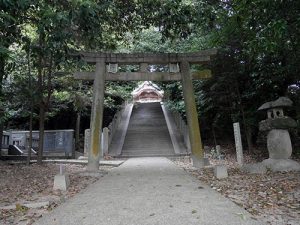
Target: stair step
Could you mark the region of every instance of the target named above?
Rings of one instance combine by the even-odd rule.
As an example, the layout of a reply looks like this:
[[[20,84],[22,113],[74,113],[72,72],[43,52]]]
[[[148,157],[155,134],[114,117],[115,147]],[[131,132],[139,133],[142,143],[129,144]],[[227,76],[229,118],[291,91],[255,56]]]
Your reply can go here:
[[[133,108],[122,151],[121,155],[125,157],[136,156],[144,156],[151,155],[155,156],[160,155],[174,155],[174,151],[170,136],[163,112],[160,103],[146,103],[138,105],[138,107]]]

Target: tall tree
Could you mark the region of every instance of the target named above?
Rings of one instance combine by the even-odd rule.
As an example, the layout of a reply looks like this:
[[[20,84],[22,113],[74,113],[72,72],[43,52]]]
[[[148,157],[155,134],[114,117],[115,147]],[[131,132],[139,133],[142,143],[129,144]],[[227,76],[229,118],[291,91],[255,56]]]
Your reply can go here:
[[[5,119],[5,109],[3,106],[4,101],[2,88],[3,80],[7,75],[7,61],[9,57],[11,52],[10,47],[13,43],[18,42],[21,37],[20,27],[23,23],[23,20],[30,5],[30,1],[26,0],[17,1],[13,0],[6,1],[2,0],[0,2],[0,61],[0,140],[2,140],[3,131],[3,126]],[[0,143],[0,149],[2,149],[2,141]]]

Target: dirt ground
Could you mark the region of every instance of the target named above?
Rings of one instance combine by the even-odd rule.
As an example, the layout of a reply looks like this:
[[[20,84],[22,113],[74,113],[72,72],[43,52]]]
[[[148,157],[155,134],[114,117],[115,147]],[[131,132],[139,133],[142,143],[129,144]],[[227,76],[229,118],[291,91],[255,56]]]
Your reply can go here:
[[[212,165],[204,169],[193,168],[189,158],[182,158],[175,160],[175,163],[200,180],[204,182],[218,192],[246,210],[253,215],[254,218],[264,221],[268,224],[275,225],[300,225],[300,172],[278,172],[274,173],[269,171],[265,174],[248,174],[241,171],[235,161],[235,158],[231,156],[227,156],[225,160],[210,160]],[[218,164],[227,165],[228,169],[228,178],[222,179],[216,179],[213,174],[213,166],[218,165]],[[246,156],[246,161],[253,162],[251,158]]]
[[[58,205],[79,192],[102,177],[111,167],[100,167],[101,175],[97,177],[87,176],[81,173],[85,171],[85,166],[81,165],[76,165],[66,164],[65,167],[66,171],[69,175],[70,181],[70,186],[66,192],[54,190],[53,189],[54,176],[59,173],[59,164],[45,164],[41,166],[34,164],[27,166],[23,164],[10,164],[6,162],[0,161],[0,207],[7,206],[16,206],[15,209],[0,209],[0,224],[6,225],[7,224],[31,224],[38,218],[50,211]],[[25,207],[21,204],[28,203],[36,203],[38,202],[50,202],[46,206],[34,209]]]
[[[225,160],[218,160],[210,159],[211,166],[204,169],[195,169],[192,165],[189,157],[175,159],[175,163],[197,178],[205,183],[221,194],[245,209],[252,214],[254,218],[262,220],[271,225],[300,225],[300,172],[271,173],[270,171],[265,174],[257,174],[253,175],[242,172],[237,165],[233,156],[227,155]],[[70,186],[67,192],[53,191],[53,183],[54,177],[59,171],[59,164],[45,164],[41,166],[33,164],[28,167],[23,164],[9,164],[0,161],[0,207],[12,205],[17,207],[11,210],[0,210],[0,224],[32,224],[36,219],[49,212],[68,198],[72,197],[90,184],[102,178],[98,177],[85,176],[82,172],[85,172],[85,166],[66,164],[66,171],[70,176]],[[213,165],[224,164],[228,166],[229,177],[224,179],[217,180],[213,174]],[[23,207],[22,204],[27,203],[45,202],[50,201],[47,206],[35,209]],[[112,167],[100,167],[103,175]],[[245,161],[250,162],[256,161],[245,155]]]

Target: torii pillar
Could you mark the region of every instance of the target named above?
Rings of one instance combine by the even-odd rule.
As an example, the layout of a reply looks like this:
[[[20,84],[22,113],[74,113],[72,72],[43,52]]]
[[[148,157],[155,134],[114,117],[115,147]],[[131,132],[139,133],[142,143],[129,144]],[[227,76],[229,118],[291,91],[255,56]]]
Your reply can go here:
[[[200,130],[199,126],[198,115],[196,105],[193,85],[192,78],[192,76],[190,72],[190,66],[188,61],[182,61],[180,64],[181,73],[182,81],[183,93],[185,105],[187,119],[189,135],[192,155],[193,165],[196,167],[201,167],[205,166],[204,157],[204,153],[201,138]]]
[[[100,60],[96,62],[96,68],[93,87],[93,101],[91,114],[90,129],[91,127],[90,134],[90,150],[88,156],[88,164],[87,171],[95,171],[99,170],[99,162],[102,149],[101,148],[101,135],[103,119],[104,99],[104,89],[106,70],[105,60]]]

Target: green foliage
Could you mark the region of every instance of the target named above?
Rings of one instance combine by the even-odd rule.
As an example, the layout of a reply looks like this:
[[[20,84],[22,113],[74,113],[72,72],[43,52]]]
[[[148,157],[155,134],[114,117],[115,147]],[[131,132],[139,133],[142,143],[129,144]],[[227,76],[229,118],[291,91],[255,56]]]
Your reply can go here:
[[[299,2],[295,1],[265,1],[261,0],[249,1],[245,0],[241,1],[234,1],[211,2],[205,6],[206,12],[210,11],[209,16],[210,26],[207,27],[210,34],[209,44],[219,49],[219,54],[212,65],[213,69],[214,78],[199,85],[196,85],[196,95],[200,97],[199,102],[199,111],[208,123],[218,127],[220,134],[226,132],[225,127],[231,127],[232,122],[240,121],[244,128],[245,133],[250,130],[250,141],[257,133],[257,128],[258,122],[262,119],[255,110],[264,102],[273,100],[280,96],[287,95],[291,95],[289,89],[289,85],[296,86],[299,82],[299,58],[300,56],[299,39],[295,37],[299,35]]]
[[[125,35],[126,45],[121,42],[118,47],[118,51],[123,52],[154,52],[152,53],[159,52],[194,52],[209,48],[208,37],[210,36],[204,34],[200,30],[196,30],[187,37],[183,39],[179,37],[175,37],[166,39],[165,34],[161,32],[158,28],[150,27],[149,29],[145,29],[135,35],[131,34]]]
[[[136,82],[108,82],[107,80],[106,84],[106,88],[105,92],[113,96],[117,96],[125,100],[130,100],[131,98],[131,93],[134,89],[136,86]]]

